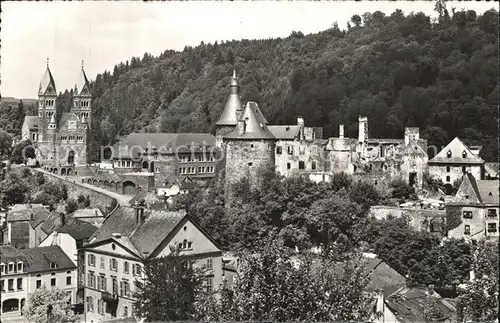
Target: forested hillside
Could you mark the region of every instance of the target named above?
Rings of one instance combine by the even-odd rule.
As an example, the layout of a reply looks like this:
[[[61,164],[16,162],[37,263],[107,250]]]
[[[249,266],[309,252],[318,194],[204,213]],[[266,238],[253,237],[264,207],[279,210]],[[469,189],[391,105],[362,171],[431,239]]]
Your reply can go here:
[[[379,12],[353,16],[346,31],[342,31],[334,24],[332,28],[317,34],[307,35],[295,31],[286,39],[241,40],[187,47],[182,52],[166,51],[157,58],[146,53],[142,59],[138,58],[116,65],[113,71],[98,74],[93,83],[95,97],[93,125],[98,139],[103,145],[133,131],[200,132],[212,131],[226,101],[229,89],[228,84],[234,67],[239,75],[243,101],[253,100],[258,103],[269,122],[274,124],[295,123],[297,115],[303,116],[307,125],[324,127],[325,136],[337,135],[339,123],[345,123],[347,135],[357,137],[357,115],[366,115],[369,119],[369,132],[371,137],[402,137],[405,126],[418,126],[431,145],[443,146],[457,135],[470,144],[483,145],[482,157],[490,161],[497,161],[498,151],[498,12],[493,10],[478,16],[474,11],[447,11],[442,7],[436,6],[441,15],[437,22],[422,13],[404,15],[399,9],[389,16]],[[60,112],[69,108],[71,93],[67,92],[58,99]]]

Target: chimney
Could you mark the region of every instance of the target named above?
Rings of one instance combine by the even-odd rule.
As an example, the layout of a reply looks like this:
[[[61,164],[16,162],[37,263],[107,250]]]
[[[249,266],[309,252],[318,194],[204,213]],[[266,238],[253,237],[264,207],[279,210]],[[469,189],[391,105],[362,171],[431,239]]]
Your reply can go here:
[[[243,135],[245,132],[246,125],[246,121],[244,120],[239,120],[238,123],[237,127],[238,131],[239,136],[240,135]]]
[[[304,140],[304,127],[305,123],[303,117],[299,116],[298,118],[297,116],[297,125],[300,127],[299,132],[299,138],[300,140]]]
[[[367,117],[363,117],[359,116],[358,121],[359,126],[358,135],[358,142],[363,143],[365,143],[368,139],[368,121]]]
[[[61,212],[59,214],[59,220],[56,226],[56,229],[58,229],[62,227],[65,223],[65,214]]]
[[[145,218],[144,217],[144,204],[142,200],[140,204],[139,202],[136,207],[135,205],[136,221],[136,225],[140,225],[144,223]]]
[[[343,139],[344,137],[344,126],[345,125],[341,124],[339,126],[339,138]]]

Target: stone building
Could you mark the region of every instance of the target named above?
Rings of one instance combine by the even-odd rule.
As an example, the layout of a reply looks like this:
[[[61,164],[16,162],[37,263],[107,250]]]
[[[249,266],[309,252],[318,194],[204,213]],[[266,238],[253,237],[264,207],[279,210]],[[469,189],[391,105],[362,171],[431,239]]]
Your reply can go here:
[[[65,175],[69,172],[73,173],[75,166],[88,164],[89,136],[89,130],[91,122],[91,99],[90,86],[82,64],[81,70],[73,91],[73,100],[70,112],[62,114],[60,119],[56,121],[56,105],[57,93],[54,79],[47,63],[47,67],[40,83],[38,95],[38,116],[26,116],[22,128],[22,140],[29,139],[33,142],[37,159],[46,169]]]
[[[465,174],[469,173],[479,180],[483,179],[484,173],[484,160],[478,156],[482,147],[469,147],[462,142],[458,137],[456,137],[434,157],[428,161],[429,169],[429,175],[438,179],[441,179],[444,184],[450,187],[454,184],[454,182],[462,178]]]
[[[472,173],[468,173],[463,176],[462,182],[453,200],[446,205],[447,236],[451,238],[459,238],[468,237],[474,239],[481,239],[498,238],[499,234],[499,192],[500,186],[498,180],[477,180]]]
[[[209,291],[220,286],[223,279],[223,271],[222,252],[213,239],[205,232],[182,211],[175,212],[161,210],[147,209],[141,206],[134,207],[120,207],[116,212],[112,213],[99,229],[91,236],[90,243],[83,248],[79,262],[83,265],[79,280],[82,286],[79,292],[85,299],[85,322],[107,321],[112,318],[133,316],[133,312],[135,281],[143,276],[143,267],[147,260],[165,256],[171,253],[172,248],[179,248],[180,255],[194,261],[196,267],[205,268],[204,275],[204,288]]]

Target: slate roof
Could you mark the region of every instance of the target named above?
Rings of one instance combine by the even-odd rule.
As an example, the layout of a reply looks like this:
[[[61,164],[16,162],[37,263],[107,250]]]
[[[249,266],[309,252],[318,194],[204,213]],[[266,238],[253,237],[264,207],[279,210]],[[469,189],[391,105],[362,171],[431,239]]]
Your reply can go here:
[[[428,164],[483,164],[484,160],[478,156],[473,154],[469,148],[457,137],[456,137],[444,148],[433,158],[428,161]],[[447,151],[451,151],[452,155],[449,159],[447,156]],[[465,151],[467,155],[464,159],[462,156],[463,151]]]
[[[57,263],[57,270],[66,269],[73,269],[77,267],[73,262],[59,246],[48,246],[46,247],[40,247],[27,249],[23,249],[22,251],[26,257],[27,261],[29,265],[27,271],[31,272],[50,271],[55,269],[50,269],[51,263]]]
[[[179,223],[186,215],[185,211],[144,210],[145,219],[143,223],[139,225],[136,224],[136,213],[134,207],[126,207],[120,206],[117,210],[110,215],[99,229],[90,238],[91,244],[95,244],[109,239],[113,239],[113,233],[120,233],[123,237],[114,239],[119,243],[123,240],[129,240],[130,244],[139,252],[138,256],[142,257],[145,252],[151,254]]]
[[[175,152],[190,152],[193,146],[195,151],[203,151],[202,146],[205,146],[205,149],[208,153],[215,145],[215,138],[213,135],[206,133],[132,133],[122,140],[118,145],[122,157],[130,157],[134,158],[139,157],[140,149],[136,148],[130,149],[134,146],[141,147],[145,151],[150,144],[151,148],[155,147],[157,151],[163,154],[175,154]],[[129,155],[131,151],[132,156]]]
[[[69,218],[66,222],[58,231],[60,233],[67,233],[77,241],[89,239],[94,232],[99,228],[87,222],[80,220],[76,218]]]
[[[499,190],[500,184],[498,180],[478,180],[477,183],[477,189],[479,192],[482,203],[489,204],[494,204],[498,205],[499,203],[499,195],[500,191]]]
[[[83,65],[77,81],[77,82],[75,85],[75,93],[78,95],[82,95],[82,92],[84,89],[86,85],[88,90],[89,83],[87,77],[83,68]]]
[[[243,133],[239,133],[238,127],[224,136],[224,138],[233,139],[248,140],[271,139],[275,139],[274,135],[268,130],[267,122],[260,111],[257,104],[254,102],[248,102],[241,116],[240,121],[245,121],[245,128]]]
[[[239,88],[235,70],[234,70],[230,85],[231,91],[223,111],[219,119],[216,124],[218,126],[236,126],[238,121],[237,117],[238,111],[242,111],[242,104],[239,97]]]
[[[67,122],[71,115],[71,113],[67,112],[64,113],[63,112],[59,121],[58,128],[62,128],[66,122]]]
[[[273,134],[276,139],[283,140],[292,140],[299,136],[300,126],[296,125],[271,125],[269,126],[268,127],[269,131]]]
[[[50,84],[53,91],[53,92],[57,93],[54,80],[50,70],[48,66],[47,66],[44,74],[40,82],[39,89],[39,95],[43,95],[47,92],[47,88],[48,88]]]
[[[31,129],[38,128],[39,122],[39,117],[37,116],[25,116],[24,123],[25,124],[27,124],[30,130]]]
[[[500,163],[492,162],[486,162],[484,165],[486,173],[495,178],[499,176],[500,170]]]
[[[394,314],[398,318],[399,322],[425,322],[424,309],[428,299],[433,297],[437,300],[436,305],[442,315],[441,320],[442,321],[453,318],[456,312],[456,310],[453,305],[440,297],[434,292],[432,296],[427,294],[425,290],[421,288],[411,288],[403,287],[385,299],[385,303]]]
[[[11,246],[0,246],[0,261],[4,263],[7,263],[11,261],[14,262],[22,261],[26,261],[26,256],[19,250]]]
[[[60,213],[56,212],[51,212],[49,216],[46,218],[41,227],[42,231],[47,234],[51,234],[56,228],[60,221],[60,217],[61,217]]]
[[[18,207],[7,213],[7,222],[29,221],[31,226],[34,228],[44,221],[50,214],[44,206],[32,205],[32,208],[30,209],[26,207],[24,208]],[[31,213],[32,211],[35,219],[31,220]]]

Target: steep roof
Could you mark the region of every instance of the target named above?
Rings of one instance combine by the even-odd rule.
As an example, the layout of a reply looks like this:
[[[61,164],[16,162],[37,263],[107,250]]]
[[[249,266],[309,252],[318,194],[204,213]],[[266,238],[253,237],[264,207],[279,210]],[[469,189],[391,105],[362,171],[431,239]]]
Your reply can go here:
[[[428,161],[429,164],[437,163],[454,164],[483,164],[484,160],[475,154],[456,136],[446,147],[441,150],[438,154]],[[451,153],[451,157],[448,157],[448,151],[452,152]],[[466,157],[462,157],[465,151]]]
[[[14,209],[13,211],[8,212],[7,217],[7,221],[10,222],[25,221],[29,221],[31,226],[34,228],[46,219],[49,215],[49,211],[43,206],[32,205],[31,209],[27,207]],[[31,220],[31,213],[33,213],[34,220]]]
[[[22,261],[26,261],[26,257],[21,250],[19,250],[11,246],[5,245],[7,246],[0,246],[0,261],[4,263],[7,263],[11,261],[15,262]]]
[[[57,94],[56,89],[55,83],[53,77],[49,68],[47,64],[47,66],[45,72],[40,82],[39,89],[39,95],[50,94]]]
[[[82,65],[77,81],[75,85],[75,94],[78,95],[89,95],[89,82],[87,78],[87,77]]]
[[[499,204],[499,193],[500,193],[499,189],[500,185],[498,180],[477,180],[477,189],[479,192],[480,198],[482,202],[482,203],[489,204]]]
[[[57,232],[63,233],[67,233],[77,241],[84,240],[90,238],[93,233],[99,228],[87,222],[80,220],[76,218],[69,218],[66,222]]]
[[[122,237],[115,240],[119,242],[125,237],[129,240],[133,247],[139,252],[138,256],[142,257],[144,253],[151,254],[179,223],[186,215],[185,211],[144,210],[145,219],[142,224],[137,224],[136,221],[135,209],[131,207],[126,207],[120,206],[117,210],[110,215],[103,224],[90,238],[91,244],[102,242],[113,238],[113,233],[120,233]]]
[[[56,212],[51,212],[49,216],[46,218],[41,227],[41,229],[44,233],[49,234],[53,232],[60,223],[61,217],[60,213]]]
[[[237,115],[242,109],[242,104],[239,97],[239,87],[235,71],[234,70],[230,86],[231,91],[223,111],[219,119],[216,124],[218,126],[236,126],[238,121]]]
[[[296,125],[269,125],[268,127],[269,131],[273,134],[276,139],[283,140],[292,140],[296,138],[299,134],[300,128],[300,126]]]
[[[39,122],[39,117],[37,116],[25,116],[25,118],[23,124],[23,128],[25,124],[26,125],[27,125],[29,129],[38,128]]]
[[[64,125],[69,119],[71,115],[71,113],[69,112],[64,112],[64,114],[63,112],[59,121],[58,128],[62,128]]]
[[[233,139],[247,140],[264,139],[275,139],[274,135],[270,131],[267,126],[267,122],[263,117],[258,106],[255,102],[248,102],[241,116],[240,121],[245,123],[244,130],[240,132],[239,125],[235,129],[224,136],[224,138]]]
[[[39,247],[35,248],[23,249],[23,252],[26,256],[27,261],[29,265],[27,271],[32,272],[48,271],[55,270],[51,268],[51,263],[57,264],[57,270],[66,269],[72,269],[77,267],[73,262],[59,246],[48,246],[46,247]]]

